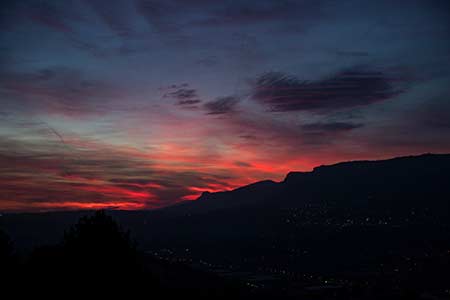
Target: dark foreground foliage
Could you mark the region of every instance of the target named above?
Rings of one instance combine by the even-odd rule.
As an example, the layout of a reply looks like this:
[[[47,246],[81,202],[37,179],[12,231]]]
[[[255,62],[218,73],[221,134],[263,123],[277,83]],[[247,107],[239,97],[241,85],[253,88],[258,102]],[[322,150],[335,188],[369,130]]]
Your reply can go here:
[[[376,271],[369,268],[363,272],[341,274],[341,280],[334,280],[325,284],[324,278],[297,276],[288,273],[276,280],[266,281],[263,285],[259,282],[256,287],[240,277],[240,272],[234,272],[231,279],[210,272],[193,269],[188,263],[182,263],[159,259],[152,254],[148,254],[138,250],[129,233],[125,231],[103,210],[90,215],[81,217],[77,224],[67,229],[62,240],[56,245],[36,247],[28,255],[18,255],[10,238],[0,230],[0,269],[2,292],[17,298],[25,296],[51,296],[60,298],[81,297],[123,297],[127,299],[161,299],[165,298],[224,299],[447,299],[449,294],[441,288],[448,285],[450,265],[447,239],[438,245],[434,245],[423,259],[393,255],[389,257],[374,258],[383,269]],[[319,251],[332,241],[328,240],[314,248],[318,255],[322,254],[322,263],[326,265],[326,253]],[[357,238],[352,241],[341,236],[340,242],[354,245]],[[266,266],[272,265],[273,261],[267,256]],[[303,242],[313,245],[313,241],[308,241],[303,234]],[[280,257],[277,262],[281,267],[283,262]],[[329,271],[327,278],[335,277]],[[258,253],[255,247],[251,252]],[[385,234],[385,240],[390,236]],[[417,247],[411,243],[411,247]]]
[[[128,232],[124,231],[114,220],[103,211],[98,211],[94,215],[82,217],[77,224],[70,228],[65,234],[62,242],[57,245],[39,247],[33,250],[31,254],[21,260],[14,254],[12,243],[6,233],[0,231],[1,255],[0,259],[1,267],[1,281],[5,288],[3,292],[17,297],[30,295],[37,296],[56,296],[64,298],[74,296],[121,296],[133,299],[138,297],[156,299],[166,297],[227,298],[238,298],[245,295],[246,291],[237,283],[222,280],[208,275],[195,273],[183,266],[163,264],[149,256],[147,257],[138,251]]]

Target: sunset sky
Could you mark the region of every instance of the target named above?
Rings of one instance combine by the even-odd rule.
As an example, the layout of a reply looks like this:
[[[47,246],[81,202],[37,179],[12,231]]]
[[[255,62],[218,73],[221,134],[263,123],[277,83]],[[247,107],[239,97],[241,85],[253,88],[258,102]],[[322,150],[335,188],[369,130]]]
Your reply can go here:
[[[145,209],[162,207],[186,200],[194,200],[204,191],[227,190],[262,179],[282,180],[288,171],[311,170],[314,166],[348,160],[385,158],[429,152],[450,153],[450,6],[447,0],[369,1],[295,0],[211,1],[206,0],[116,1],[90,0],[40,1],[1,1],[0,15],[0,211],[37,211],[92,208]]]

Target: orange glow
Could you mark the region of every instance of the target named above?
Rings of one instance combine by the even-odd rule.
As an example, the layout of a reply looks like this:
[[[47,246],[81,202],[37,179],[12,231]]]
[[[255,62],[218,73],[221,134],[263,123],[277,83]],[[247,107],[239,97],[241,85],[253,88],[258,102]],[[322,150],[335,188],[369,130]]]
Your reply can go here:
[[[193,194],[184,196],[181,198],[182,200],[191,201],[197,200],[198,198],[201,194],[202,193],[195,193],[197,194]]]
[[[4,161],[16,172],[10,172],[8,177],[3,178],[2,192],[5,199],[0,208],[4,210],[100,209],[104,208],[129,210],[158,208],[180,202],[196,200],[204,191],[213,192],[231,190],[261,180],[269,179],[279,181],[291,170],[308,170],[322,162],[335,162],[337,158],[323,156],[303,158],[297,153],[275,152],[274,156],[268,156],[269,150],[260,145],[254,145],[232,141],[211,141],[205,145],[195,143],[201,136],[194,139],[190,137],[179,137],[169,140],[163,139],[148,149],[140,149],[125,145],[112,145],[95,140],[71,138],[65,140],[66,147],[78,152],[44,158],[38,155],[37,159]],[[171,129],[180,130],[178,125]]]
[[[147,192],[138,192],[132,191],[125,189],[104,185],[106,186],[91,186],[83,187],[80,189],[87,191],[98,193],[105,195],[112,195],[116,197],[120,197],[132,199],[147,199],[152,197],[154,196]]]
[[[39,203],[39,207],[41,210],[62,209],[109,209],[130,210],[134,210],[141,209],[145,208],[145,204],[141,203],[127,202],[106,202],[102,203],[90,202],[85,203],[83,202],[45,202]]]

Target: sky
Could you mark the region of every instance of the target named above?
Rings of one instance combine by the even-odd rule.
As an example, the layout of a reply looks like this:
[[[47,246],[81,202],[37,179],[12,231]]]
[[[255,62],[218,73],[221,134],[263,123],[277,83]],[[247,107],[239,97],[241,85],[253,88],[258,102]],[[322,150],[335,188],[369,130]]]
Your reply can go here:
[[[289,171],[307,171],[318,165],[350,160],[387,158],[395,156],[450,152],[450,3],[444,0],[372,1],[350,0],[319,0],[311,1],[269,0],[235,1],[179,0],[150,1],[146,0],[114,1],[92,0],[39,1],[13,0],[0,3],[0,212],[81,209],[154,209],[196,199],[204,191],[228,190],[260,180],[282,180]]]

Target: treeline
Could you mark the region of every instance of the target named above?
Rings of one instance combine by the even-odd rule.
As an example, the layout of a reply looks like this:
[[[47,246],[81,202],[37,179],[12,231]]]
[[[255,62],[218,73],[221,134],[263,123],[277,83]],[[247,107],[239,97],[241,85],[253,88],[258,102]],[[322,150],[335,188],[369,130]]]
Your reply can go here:
[[[130,233],[122,229],[112,218],[103,211],[99,211],[91,216],[82,217],[76,224],[66,231],[61,242],[55,245],[42,246],[35,249],[29,254],[24,257],[15,251],[13,243],[6,233],[0,230],[0,261],[1,283],[4,287],[3,291],[15,296],[28,295],[55,295],[63,298],[75,295],[84,296],[93,295],[102,297],[111,296],[137,297],[146,299],[150,298],[155,299],[171,297],[219,298],[226,299],[245,297],[248,293],[240,283],[225,281],[208,274],[200,274],[189,270],[184,266],[168,265],[138,251],[136,244],[130,237]]]

